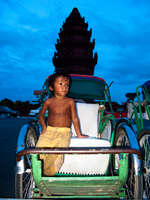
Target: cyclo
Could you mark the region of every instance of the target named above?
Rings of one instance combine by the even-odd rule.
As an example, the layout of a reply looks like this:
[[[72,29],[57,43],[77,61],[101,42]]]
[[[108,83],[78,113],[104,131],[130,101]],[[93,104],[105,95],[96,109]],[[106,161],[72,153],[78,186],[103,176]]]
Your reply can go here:
[[[150,199],[150,186],[149,188],[150,182],[150,81],[146,81],[144,84],[137,86],[136,91],[135,93],[127,93],[126,96],[128,99],[128,103],[129,111],[128,122],[129,126],[133,128],[140,145],[143,161],[142,165],[143,169],[143,182],[144,194],[145,198]]]
[[[109,87],[104,79],[95,76],[79,75],[75,75],[71,74],[72,84],[68,96],[69,96],[75,99],[78,114],[82,132],[90,137],[86,138],[79,138],[75,137],[74,127],[71,128],[72,132],[71,142],[69,148],[35,148],[36,143],[40,133],[41,128],[38,118],[23,126],[19,132],[16,156],[16,175],[15,188],[16,198],[53,198],[115,198],[142,199],[143,195],[143,175],[147,175],[144,171],[143,161],[146,162],[146,159],[141,150],[136,132],[130,123],[128,119],[115,119],[113,112]],[[39,158],[39,154],[46,154],[64,154],[64,162],[58,173],[50,177],[44,176],[42,169],[43,162]],[[41,104],[47,96],[51,97],[52,95],[48,88],[48,79],[46,79],[40,95]],[[106,109],[106,104],[109,104],[112,114],[107,114]],[[145,145],[145,139],[141,146]],[[47,117],[45,114],[45,121]],[[146,148],[146,155],[148,150]]]

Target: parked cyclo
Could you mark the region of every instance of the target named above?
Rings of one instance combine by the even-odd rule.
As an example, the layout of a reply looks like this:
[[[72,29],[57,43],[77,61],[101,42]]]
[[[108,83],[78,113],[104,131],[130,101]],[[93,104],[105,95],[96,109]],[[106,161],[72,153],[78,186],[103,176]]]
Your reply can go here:
[[[70,147],[66,148],[35,148],[36,143],[40,133],[41,127],[38,118],[23,126],[20,131],[18,138],[18,142],[16,156],[17,161],[16,168],[16,179],[15,186],[16,198],[53,198],[114,198],[137,199],[142,199],[143,195],[143,174],[144,176],[144,185],[147,184],[146,179],[148,176],[148,172],[144,170],[150,170],[145,166],[149,165],[147,158],[149,151],[149,142],[146,140],[149,139],[149,132],[147,132],[146,137],[140,137],[137,131],[133,124],[127,119],[115,119],[113,112],[109,87],[104,79],[95,76],[79,75],[71,75],[72,83],[68,96],[75,99],[78,116],[80,121],[81,131],[90,137],[86,138],[78,138],[76,137],[73,124],[71,128],[72,132]],[[64,162],[59,171],[53,176],[44,176],[43,171],[43,164],[39,157],[39,154],[46,154],[64,154]],[[46,79],[41,94],[41,105],[45,98],[53,96],[52,95],[48,88],[48,79]],[[107,114],[105,104],[109,104],[112,114]],[[47,114],[45,114],[45,121],[47,117]],[[150,191],[146,191],[147,195]]]
[[[150,199],[150,186],[149,188],[150,182],[150,81],[146,81],[144,84],[137,86],[136,91],[135,93],[127,93],[126,95],[128,99],[127,108],[128,106],[128,122],[129,126],[133,128],[139,143],[141,150],[143,161],[143,174],[144,182],[143,180],[144,193],[144,197],[145,195],[147,199]]]

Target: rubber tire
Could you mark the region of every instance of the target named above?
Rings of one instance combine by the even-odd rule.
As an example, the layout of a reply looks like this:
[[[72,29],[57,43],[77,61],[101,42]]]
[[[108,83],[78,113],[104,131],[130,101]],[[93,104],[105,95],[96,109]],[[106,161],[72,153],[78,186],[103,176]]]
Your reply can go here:
[[[15,197],[18,198],[23,198],[21,199],[25,198],[23,196],[23,187],[22,182],[23,184],[22,178],[23,174],[16,174],[15,179]]]

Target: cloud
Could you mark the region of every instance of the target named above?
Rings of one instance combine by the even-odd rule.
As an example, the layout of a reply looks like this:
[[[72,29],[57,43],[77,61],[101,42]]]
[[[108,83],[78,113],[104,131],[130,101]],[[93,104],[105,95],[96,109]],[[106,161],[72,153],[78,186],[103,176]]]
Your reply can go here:
[[[112,0],[108,0],[107,3],[103,1],[93,1],[89,0],[85,1],[74,0],[70,1],[40,0],[4,0],[0,2],[1,9],[0,18],[0,76],[2,83],[0,87],[1,91],[1,98],[5,97],[25,99],[33,98],[32,92],[36,89],[40,89],[46,77],[55,70],[52,63],[52,59],[55,49],[55,44],[62,25],[74,7],[78,7],[81,17],[85,16],[85,22],[88,22],[89,28],[92,28],[92,36],[91,41],[94,37],[96,40],[94,52],[98,52],[98,62],[95,68],[95,74],[105,79],[109,84],[113,79],[114,83],[111,87],[113,98],[123,102],[124,93],[128,90],[134,90],[138,84],[145,82],[149,77],[150,72],[149,68],[150,62],[150,15],[149,11],[150,7],[150,2],[147,0],[143,1],[127,0],[123,2],[119,0],[114,1]]]

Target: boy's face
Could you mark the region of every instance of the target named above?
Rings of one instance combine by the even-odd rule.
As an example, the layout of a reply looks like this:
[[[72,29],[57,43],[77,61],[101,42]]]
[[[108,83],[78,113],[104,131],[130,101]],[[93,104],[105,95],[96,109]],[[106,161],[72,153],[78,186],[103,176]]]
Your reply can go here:
[[[49,89],[54,92],[55,95],[58,96],[62,96],[62,97],[66,96],[69,90],[69,81],[67,77],[60,76],[56,78],[54,82],[54,88],[51,87],[51,85]]]

